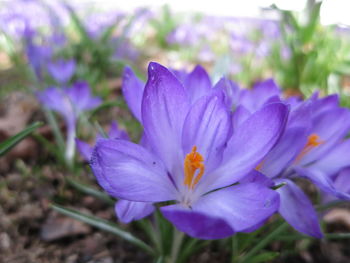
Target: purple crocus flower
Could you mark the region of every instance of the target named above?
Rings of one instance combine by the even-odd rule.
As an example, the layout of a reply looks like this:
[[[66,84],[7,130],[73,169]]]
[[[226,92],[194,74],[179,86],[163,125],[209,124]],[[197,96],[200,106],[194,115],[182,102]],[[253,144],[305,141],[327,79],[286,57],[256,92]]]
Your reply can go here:
[[[126,200],[141,202],[155,202],[174,201],[174,204],[160,207],[162,214],[180,230],[195,238],[210,239],[224,238],[237,232],[250,231],[263,222],[276,211],[279,205],[278,194],[259,180],[237,183],[248,175],[274,145],[283,131],[288,113],[288,108],[282,103],[273,103],[265,105],[262,109],[257,111],[232,132],[231,116],[220,94],[208,93],[192,103],[189,91],[168,69],[156,63],[150,63],[148,70],[148,80],[143,92],[140,116],[147,142],[147,148],[129,141],[118,139],[99,139],[95,147],[91,161],[92,169],[100,185],[112,196]]]
[[[66,160],[71,161],[74,155],[75,143],[76,122],[79,116],[85,111],[91,110],[96,107],[101,103],[101,99],[97,97],[93,97],[90,90],[89,85],[85,82],[76,82],[73,87],[61,89],[53,87],[47,89],[36,94],[40,102],[47,108],[57,112],[62,115],[66,122],[67,126],[67,131]]]
[[[73,59],[67,60],[61,59],[59,59],[55,61],[51,61],[47,66],[48,71],[53,78],[54,78],[56,82],[60,84],[64,84],[68,83],[68,82],[74,74],[75,73],[76,65],[75,61]]]
[[[322,235],[318,221],[317,214],[310,201],[302,191],[291,179],[299,176],[304,177],[310,180],[321,190],[342,199],[350,199],[349,193],[340,191],[342,190],[336,187],[331,177],[345,167],[350,166],[350,140],[345,138],[350,128],[350,111],[344,108],[338,107],[338,97],[333,95],[319,100],[316,95],[306,101],[301,103],[291,112],[285,132],[278,143],[259,165],[257,169],[267,176],[273,179],[276,184],[283,183],[287,184],[276,191],[280,194],[281,201],[279,212],[293,227],[299,231],[312,236],[320,238]]]

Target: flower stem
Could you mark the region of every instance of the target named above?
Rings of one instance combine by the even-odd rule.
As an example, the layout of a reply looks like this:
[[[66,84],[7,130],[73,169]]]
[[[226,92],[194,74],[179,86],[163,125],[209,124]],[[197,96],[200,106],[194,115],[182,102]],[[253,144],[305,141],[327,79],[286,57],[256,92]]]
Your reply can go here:
[[[176,263],[178,256],[182,243],[184,236],[185,236],[183,232],[177,231],[179,230],[174,229],[174,233],[172,246],[171,255],[169,260],[168,263]]]
[[[284,222],[273,231],[264,238],[240,260],[237,262],[242,263],[246,263],[250,262],[249,260],[257,253],[271,242],[277,236],[289,226],[287,223],[288,222]]]
[[[72,166],[75,150],[75,143],[76,131],[75,124],[68,124],[67,136],[66,149],[65,156],[68,166]]]
[[[239,256],[238,253],[239,253],[238,248],[238,240],[237,235],[236,233],[233,237],[232,235],[231,241],[232,239],[232,251],[231,262],[234,263],[235,263],[238,256]]]

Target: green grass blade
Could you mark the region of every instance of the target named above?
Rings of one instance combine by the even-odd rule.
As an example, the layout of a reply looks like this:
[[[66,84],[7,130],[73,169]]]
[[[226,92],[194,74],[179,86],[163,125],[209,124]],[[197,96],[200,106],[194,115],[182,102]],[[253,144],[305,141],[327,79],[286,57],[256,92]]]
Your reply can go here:
[[[22,140],[29,135],[39,127],[42,126],[43,123],[39,122],[35,122],[22,131],[4,141],[0,143],[0,156],[4,155],[7,152],[11,149]]]
[[[117,225],[100,218],[82,213],[75,210],[63,207],[56,204],[51,204],[52,208],[56,211],[70,217],[80,221],[88,224],[97,228],[111,233],[116,235],[129,242],[142,249],[146,252],[152,255],[154,254],[153,249],[144,242],[134,236],[130,233],[120,229]]]
[[[67,183],[81,192],[95,197],[105,202],[110,205],[114,205],[115,203],[115,201],[106,194],[105,193],[86,185],[76,181],[68,177],[66,177],[66,179]]]

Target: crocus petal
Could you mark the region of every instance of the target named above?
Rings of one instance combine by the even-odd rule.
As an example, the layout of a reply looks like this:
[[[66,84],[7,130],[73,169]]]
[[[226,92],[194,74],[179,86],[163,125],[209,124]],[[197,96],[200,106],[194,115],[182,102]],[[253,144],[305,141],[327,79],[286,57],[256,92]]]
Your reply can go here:
[[[316,114],[320,114],[331,109],[334,109],[339,107],[339,95],[337,94],[333,94],[323,98],[314,100],[313,104],[312,109]]]
[[[348,167],[339,172],[333,180],[334,184],[334,186],[338,192],[344,193],[346,194],[350,194],[350,186],[349,182],[350,176],[350,167]],[[323,195],[323,202],[325,203],[333,201],[339,199],[336,197],[334,197],[334,195],[324,192]]]
[[[303,102],[297,105],[290,113],[288,121],[288,128],[297,127],[311,127],[313,102],[309,99],[309,100]]]
[[[183,207],[179,205],[172,205],[170,206],[161,207],[160,209],[165,218],[171,222],[177,229],[187,234],[192,237],[202,239],[219,239],[228,237],[234,234],[235,232],[229,224],[225,220],[211,215],[207,213],[203,213],[191,210]]]
[[[269,178],[260,172],[256,170],[252,170],[250,173],[243,177],[242,181],[241,179],[240,182],[242,184],[253,183],[260,184],[267,187],[271,187],[274,186],[274,182]]]
[[[322,238],[323,234],[322,234],[318,220],[317,214],[308,198],[298,186],[291,181],[286,179],[276,181],[276,184],[282,183],[284,182],[288,184],[276,190],[280,195],[280,205],[279,212],[286,221],[293,227],[297,230],[305,234],[318,238]]]
[[[274,103],[265,106],[260,110],[256,112],[237,128],[230,140],[224,153],[224,160],[222,165],[212,173],[207,183],[209,188],[214,189],[231,185],[239,180],[252,169],[254,169],[263,158],[268,153],[278,140],[284,129],[288,113],[288,107],[281,103]]]
[[[345,137],[348,132],[350,128],[350,110],[342,108],[337,108],[320,114],[313,118],[313,123],[312,128],[310,132],[312,134],[317,134],[320,138],[323,143],[318,146],[313,148],[310,152],[303,157],[299,164],[302,165],[310,163],[322,157],[334,147],[339,141]]]
[[[148,151],[139,145],[124,140],[114,139],[100,139],[95,146],[91,160],[91,167],[100,185],[111,195],[115,197],[132,201],[153,202],[171,200],[175,199],[175,189],[168,177],[165,169],[161,161]]]
[[[76,64],[74,60],[65,60],[61,59],[47,64],[47,67],[50,74],[57,82],[62,84],[66,83],[70,80],[74,73],[75,72]]]
[[[115,121],[114,120],[111,124],[110,129],[108,134],[109,138],[115,139],[116,138],[126,140],[130,140],[129,136],[128,136],[127,132],[119,128],[118,123]]]
[[[344,193],[337,190],[334,185],[333,181],[332,181],[330,176],[326,174],[321,171],[309,169],[308,168],[294,167],[295,171],[301,176],[305,177],[309,179],[318,187],[323,191],[332,195],[340,199],[349,200],[350,200],[350,194]]]
[[[144,202],[137,202],[125,200],[119,200],[115,205],[115,211],[120,221],[125,224],[135,220],[139,220],[143,218],[148,216],[154,212],[155,208],[152,203]]]
[[[342,192],[350,194],[350,184],[348,183],[350,178],[350,167],[346,167],[348,168],[343,169],[334,180],[334,184],[337,190]]]
[[[123,78],[122,89],[123,95],[129,108],[133,114],[135,118],[139,120],[141,123],[141,110],[142,98],[144,90],[145,85],[134,73],[130,67],[126,67],[124,71]]]
[[[64,107],[62,107],[62,104],[64,100],[64,96],[63,92],[54,87],[50,87],[43,91],[37,92],[37,97],[39,101],[49,109],[51,109],[58,112],[62,112],[64,111]]]
[[[192,72],[188,75],[184,84],[184,85],[187,90],[188,91],[191,102],[192,103],[196,102],[199,98],[208,94],[212,88],[210,79],[207,73],[204,68],[203,68],[199,65],[197,65]]]
[[[234,129],[235,129],[241,125],[246,120],[252,115],[243,105],[239,105],[234,112],[232,116],[233,128]]]
[[[74,83],[73,87],[66,89],[65,91],[71,102],[74,108],[77,113],[78,114],[83,111],[91,110],[91,109],[95,108],[103,102],[100,98],[92,96],[90,88],[87,82],[83,81],[79,81],[75,83]]]
[[[185,83],[186,79],[188,78],[188,74],[185,70],[181,69],[180,70],[174,69],[170,69],[173,74],[178,78],[181,83]]]
[[[265,101],[272,97],[280,95],[281,91],[277,84],[276,83],[273,79],[269,79],[259,82],[257,82],[253,87],[254,92],[257,97],[257,99],[260,99],[261,101]]]
[[[234,108],[238,105],[239,93],[239,88],[238,84],[230,80],[225,78],[221,78],[215,85],[214,87],[214,91],[216,89],[223,91],[224,95],[224,99],[226,106],[230,109]]]
[[[278,98],[280,94],[280,90],[277,85],[272,78],[264,81],[256,83],[251,90],[242,90],[240,96],[240,103],[250,111],[253,112],[260,109],[271,97],[275,97],[274,99]]]
[[[182,127],[189,108],[189,101],[185,89],[175,76],[164,67],[154,62],[149,64],[148,70],[149,74],[148,79],[143,96],[142,107],[142,122],[144,126],[144,131],[147,137],[147,141],[151,145],[153,150],[163,161],[171,174],[175,173],[174,169],[180,168],[178,164],[183,162],[181,144]]]
[[[268,154],[264,159],[261,164],[260,171],[271,179],[279,174],[294,161],[297,155],[303,148],[306,143],[307,139],[307,134],[308,130],[303,127],[295,127],[289,129],[284,133],[279,141],[276,145]]]
[[[63,90],[57,88],[51,87],[43,91],[38,92],[37,95],[39,101],[46,107],[61,114],[65,119],[67,123],[67,125],[72,126],[74,126],[77,116],[76,112],[75,112],[71,101],[67,95]]]
[[[218,190],[201,197],[197,202],[192,205],[192,209],[197,212],[206,213],[209,215],[224,219],[233,229],[238,232],[245,231],[266,220],[270,216],[277,211],[279,204],[279,196],[276,191],[270,189],[264,186],[260,183],[246,183]]]
[[[78,139],[75,139],[76,145],[78,150],[82,157],[85,161],[90,161],[92,155],[93,149],[93,147],[87,143]]]
[[[185,120],[182,136],[182,142],[184,153],[190,153],[193,146],[197,146],[197,150],[204,158],[206,168],[206,172],[208,172],[213,168],[221,161],[223,149],[230,131],[231,125],[229,112],[227,110],[225,105],[221,99],[216,96],[205,96],[198,100],[191,108]]]
[[[313,170],[316,170],[321,171],[325,174],[329,176],[336,174],[338,171],[345,167],[350,166],[350,139],[348,139],[344,141],[335,146],[334,147],[329,153],[319,160],[313,164],[311,166]]]

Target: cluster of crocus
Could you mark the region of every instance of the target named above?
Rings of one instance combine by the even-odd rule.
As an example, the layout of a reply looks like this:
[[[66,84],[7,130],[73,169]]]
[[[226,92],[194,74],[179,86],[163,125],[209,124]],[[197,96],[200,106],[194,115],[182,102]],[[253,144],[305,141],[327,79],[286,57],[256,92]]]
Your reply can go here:
[[[319,98],[317,94],[304,101],[297,97],[284,99],[280,90],[272,79],[258,83],[251,89],[240,89],[233,81],[222,78],[214,87],[204,69],[198,66],[189,74],[182,71],[171,71],[156,63],[150,63],[148,70],[148,80],[146,84],[139,80],[128,67],[124,73],[123,88],[124,97],[133,114],[142,123],[144,134],[139,144],[121,139],[99,139],[92,153],[91,167],[100,185],[112,196],[130,203],[136,202],[137,208],[124,209],[130,218],[138,219],[150,214],[153,209],[144,209],[152,203],[160,203],[160,212],[180,230],[193,237],[204,239],[214,239],[226,237],[238,232],[249,232],[258,228],[273,214],[278,212],[297,230],[315,237],[322,237],[317,215],[310,200],[292,180],[298,176],[309,178],[321,190],[338,198],[348,199],[350,195],[339,185],[348,173],[345,168],[350,165],[350,141],[345,139],[350,127],[350,111],[339,106],[337,95]]]

